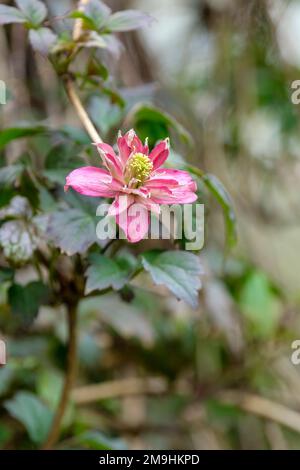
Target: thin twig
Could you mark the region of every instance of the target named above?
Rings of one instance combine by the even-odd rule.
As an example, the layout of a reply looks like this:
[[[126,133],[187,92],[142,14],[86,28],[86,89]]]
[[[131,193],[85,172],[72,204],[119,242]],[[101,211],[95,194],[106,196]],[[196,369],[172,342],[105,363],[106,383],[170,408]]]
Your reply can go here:
[[[84,404],[114,397],[121,397],[144,394],[161,394],[166,392],[168,388],[167,382],[164,378],[160,377],[137,378],[133,377],[134,378],[129,378],[106,382],[99,384],[94,384],[77,388],[72,391],[72,398],[76,404]]]
[[[76,92],[73,81],[69,78],[64,79],[65,88],[69,98],[77,112],[78,116],[86,130],[90,136],[93,142],[99,143],[103,142],[99,134],[87,113],[82,104]]]
[[[263,397],[245,392],[227,390],[229,391],[221,391],[217,396],[222,402],[237,406],[243,410],[249,412],[276,422],[300,433],[300,413],[293,410],[285,406]]]
[[[80,38],[82,31],[82,20],[81,18],[77,18],[73,29],[73,40],[76,41]],[[89,2],[89,0],[80,0],[82,1],[78,2],[78,10],[80,11],[84,11],[84,5],[87,5]]]
[[[69,336],[68,341],[68,345],[67,368],[65,380],[60,399],[52,424],[49,434],[42,448],[45,450],[50,449],[54,446],[59,437],[61,424],[69,399],[76,372],[76,351],[77,347],[76,318],[76,306],[71,306],[68,312],[68,332]]]

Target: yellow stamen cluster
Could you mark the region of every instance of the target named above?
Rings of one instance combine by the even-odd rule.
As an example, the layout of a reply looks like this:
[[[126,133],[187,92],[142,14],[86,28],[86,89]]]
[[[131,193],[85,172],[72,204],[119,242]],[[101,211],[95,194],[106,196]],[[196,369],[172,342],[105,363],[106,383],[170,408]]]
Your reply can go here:
[[[134,153],[130,158],[127,163],[126,174],[129,184],[131,181],[135,183],[135,187],[141,186],[149,177],[153,168],[153,164],[148,156],[141,153]]]

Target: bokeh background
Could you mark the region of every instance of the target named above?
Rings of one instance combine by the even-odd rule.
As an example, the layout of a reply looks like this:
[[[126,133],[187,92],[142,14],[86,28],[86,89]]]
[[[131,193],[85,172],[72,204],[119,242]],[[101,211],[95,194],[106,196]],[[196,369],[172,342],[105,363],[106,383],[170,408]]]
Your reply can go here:
[[[58,448],[203,449],[298,449],[300,444],[300,367],[291,362],[292,342],[300,337],[300,258],[299,193],[300,167],[299,106],[292,103],[292,81],[300,79],[300,2],[296,0],[150,0],[117,0],[106,2],[115,10],[137,7],[156,18],[151,27],[119,36],[124,46],[117,61],[118,51],[108,60],[119,91],[130,106],[139,101],[151,102],[175,117],[190,133],[194,143],[185,153],[186,160],[207,172],[217,175],[231,195],[237,221],[238,244],[230,249],[226,248],[222,210],[210,196],[206,200],[205,246],[200,255],[205,271],[198,309],[193,310],[142,275],[134,280],[134,298],[130,303],[114,294],[83,300],[80,305],[79,361],[77,382],[64,422]],[[21,419],[23,405],[14,398],[17,391],[26,390],[51,409],[57,402],[64,373],[65,339],[64,307],[41,307],[31,327],[19,329],[11,320],[6,305],[6,283],[3,279],[0,295],[0,327],[9,347],[9,363],[0,370],[0,448],[34,448],[35,419],[41,424],[44,415],[36,402],[31,402],[32,409],[29,417]],[[40,120],[58,128],[66,124],[80,126],[73,109],[67,102],[57,78],[45,59],[32,53],[21,25],[13,25],[8,34],[0,29],[0,78],[8,84],[10,98],[0,111],[1,126],[8,127],[25,120]],[[123,109],[107,97],[90,96],[89,111],[104,135],[111,140],[120,126],[127,127]],[[73,4],[65,0],[46,2],[53,15],[63,15]],[[8,158],[12,161],[27,145],[23,140],[10,143]],[[37,137],[34,147],[36,152],[46,152]],[[24,268],[18,275],[20,280],[31,276]]]

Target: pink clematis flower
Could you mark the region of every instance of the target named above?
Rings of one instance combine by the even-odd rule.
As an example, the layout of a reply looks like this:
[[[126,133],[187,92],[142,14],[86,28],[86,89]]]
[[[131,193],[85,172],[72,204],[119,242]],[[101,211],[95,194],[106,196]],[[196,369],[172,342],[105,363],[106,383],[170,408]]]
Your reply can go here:
[[[127,239],[131,242],[136,242],[142,239],[148,231],[150,216],[150,211],[159,214],[161,204],[181,204],[194,202],[197,198],[195,192],[197,188],[195,182],[187,172],[173,169],[161,168],[169,154],[169,138],[165,139],[156,145],[149,154],[147,140],[144,145],[132,129],[122,136],[120,132],[117,140],[118,154],[116,154],[112,147],[105,143],[95,143],[105,168],[90,167],[92,166],[75,169],[66,178],[65,190],[71,187],[76,191],[87,196],[95,197],[114,198],[109,210],[109,214],[115,216],[117,224],[124,230]],[[138,230],[133,231],[129,228],[137,222],[136,217],[139,217]],[[143,210],[144,214],[132,209],[137,205]]]

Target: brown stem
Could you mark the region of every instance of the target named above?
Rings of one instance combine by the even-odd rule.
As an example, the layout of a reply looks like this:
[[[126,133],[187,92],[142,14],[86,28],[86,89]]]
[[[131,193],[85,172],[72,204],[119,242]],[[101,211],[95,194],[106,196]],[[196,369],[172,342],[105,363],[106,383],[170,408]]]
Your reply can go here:
[[[83,106],[80,99],[77,94],[74,85],[73,81],[69,78],[64,80],[65,88],[69,98],[77,112],[78,116],[86,130],[90,136],[93,142],[99,143],[103,142],[99,134]]]
[[[68,336],[69,334],[68,343],[67,368],[65,380],[60,399],[48,436],[42,448],[43,450],[51,449],[55,444],[59,437],[61,424],[70,396],[73,383],[75,378],[76,370],[76,354],[77,344],[76,321],[76,305],[72,305],[67,313],[68,317]]]

